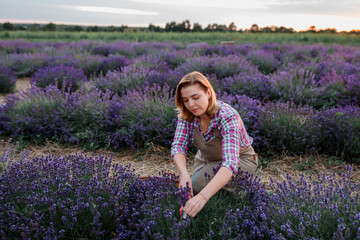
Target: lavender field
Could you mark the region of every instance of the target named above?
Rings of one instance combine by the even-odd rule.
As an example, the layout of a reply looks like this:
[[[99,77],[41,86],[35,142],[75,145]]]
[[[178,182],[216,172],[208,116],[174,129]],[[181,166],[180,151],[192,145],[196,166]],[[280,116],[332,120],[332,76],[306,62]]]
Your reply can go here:
[[[176,127],[174,91],[180,78],[194,69],[210,78],[219,99],[231,104],[240,114],[250,135],[254,138],[254,147],[261,157],[268,158],[285,152],[289,155],[306,155],[317,154],[335,157],[349,163],[360,163],[360,47],[314,44],[310,45],[274,44],[213,45],[202,43],[184,45],[161,42],[119,42],[109,43],[94,41],[48,43],[15,40],[0,42],[0,93],[13,93],[16,79],[22,77],[31,77],[31,90],[7,96],[0,106],[0,137],[13,139],[23,145],[30,143],[42,144],[48,139],[54,142],[81,146],[85,149],[109,149],[116,151],[129,147],[140,149],[153,143],[169,147]],[[351,180],[351,168],[341,176],[318,176],[315,180],[304,177],[297,182],[289,174],[283,183],[272,183],[270,192],[254,177],[243,177],[236,179],[238,188],[234,196],[222,191],[209,201],[203,214],[194,219],[180,220],[178,212],[179,203],[185,200],[184,192],[175,190],[176,177],[167,174],[142,181],[126,167],[111,166],[109,157],[77,155],[57,157],[52,156],[16,161],[11,157],[10,150],[0,153],[0,213],[0,237],[12,239],[66,239],[77,238],[108,239],[360,239],[360,218],[359,185]],[[215,211],[210,210],[220,205],[225,207]]]
[[[275,44],[253,45],[212,45],[201,43],[182,46],[165,42],[143,43],[117,42],[113,43],[90,41],[63,43],[28,42],[20,40],[0,42],[0,64],[1,70],[0,83],[2,92],[12,92],[16,77],[31,77],[32,90],[8,97],[1,107],[0,118],[0,135],[25,143],[29,142],[42,143],[46,139],[58,142],[81,145],[90,149],[104,148],[119,149],[126,146],[137,148],[142,147],[151,142],[162,145],[169,146],[173,136],[176,122],[174,107],[173,93],[179,79],[190,71],[197,70],[205,74],[211,81],[220,99],[231,104],[238,110],[244,121],[250,135],[255,138],[255,150],[264,155],[274,155],[284,151],[296,154],[318,153],[336,156],[350,162],[360,162],[360,79],[360,48],[335,45],[330,46],[318,45],[281,45]]]

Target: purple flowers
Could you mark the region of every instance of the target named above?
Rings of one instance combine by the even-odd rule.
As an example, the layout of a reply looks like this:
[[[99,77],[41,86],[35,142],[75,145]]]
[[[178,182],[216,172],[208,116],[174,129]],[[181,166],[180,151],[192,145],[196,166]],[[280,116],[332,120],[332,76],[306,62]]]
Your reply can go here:
[[[71,91],[75,91],[79,88],[82,83],[86,81],[86,77],[82,69],[80,69],[70,66],[62,65],[52,67],[46,67],[38,70],[34,75],[32,79],[32,85],[43,88],[47,86],[57,84],[57,88],[61,88],[65,83],[65,87],[71,89]]]
[[[5,67],[0,65],[0,93],[4,93],[13,92],[15,89],[16,80],[15,76],[9,69]]]
[[[5,162],[7,167],[0,169],[0,217],[1,221],[0,234],[1,238],[74,238],[83,237],[95,239],[201,239],[308,239],[312,237],[329,239],[346,237],[353,239],[359,238],[360,211],[359,184],[351,180],[352,170],[350,166],[340,177],[336,174],[330,175],[319,175],[315,178],[303,176],[299,179],[294,179],[288,174],[285,181],[276,183],[271,180],[270,190],[266,190],[257,177],[241,173],[232,179],[235,188],[235,192],[220,191],[211,198],[195,219],[182,219],[178,211],[180,204],[184,204],[187,198],[188,189],[177,189],[176,184],[177,179],[175,175],[162,173],[158,176],[140,178],[134,174],[130,167],[115,164],[110,157],[103,154],[89,156],[81,154],[62,156],[49,155],[30,159],[26,158],[14,159],[10,152],[0,145],[0,167]]]
[[[163,220],[167,219],[174,220],[176,211],[174,207],[161,210],[162,206],[173,194],[175,198],[175,178],[169,175],[142,181],[127,167],[112,164],[112,159],[104,155],[94,156],[76,155],[62,156],[45,156],[26,161],[17,162],[6,168],[0,175],[1,210],[0,217],[2,223],[0,227],[0,234],[2,238],[30,238],[37,239],[52,238],[50,239],[85,237],[95,239],[106,239],[115,238],[123,239],[124,235],[134,239],[139,239],[144,233],[146,238],[160,229],[155,229],[153,219],[161,220],[163,210],[167,212]],[[179,205],[176,200],[172,203]],[[157,207],[160,211],[153,211]]]
[[[122,42],[109,43],[90,41],[63,43],[30,43],[19,41],[0,42],[0,64],[19,76],[32,76],[33,86],[44,88],[56,83],[62,94],[57,94],[53,88],[46,90],[31,90],[21,99],[13,96],[6,99],[0,109],[0,135],[23,141],[31,140],[41,143],[47,138],[58,141],[70,143],[78,143],[94,149],[106,146],[118,149],[124,146],[140,147],[153,142],[168,145],[176,117],[171,98],[179,80],[187,73],[194,70],[202,72],[209,78],[218,94],[218,98],[233,105],[239,112],[244,121],[249,134],[255,139],[254,146],[259,153],[271,155],[286,151],[290,154],[311,154],[316,153],[333,155],[349,161],[360,161],[358,120],[360,97],[359,73],[360,65],[358,48],[349,46],[293,45],[266,44],[260,45],[223,45],[215,46],[203,43],[185,45],[165,43],[138,43]],[[153,92],[147,91],[153,87],[163,98],[152,99]],[[129,107],[125,107],[125,103],[137,110],[136,115]],[[87,99],[91,99],[94,104],[86,104]],[[161,113],[157,106],[167,109]],[[12,83],[11,76],[6,82]],[[8,76],[7,71],[1,70]],[[142,104],[149,107],[144,109]]]

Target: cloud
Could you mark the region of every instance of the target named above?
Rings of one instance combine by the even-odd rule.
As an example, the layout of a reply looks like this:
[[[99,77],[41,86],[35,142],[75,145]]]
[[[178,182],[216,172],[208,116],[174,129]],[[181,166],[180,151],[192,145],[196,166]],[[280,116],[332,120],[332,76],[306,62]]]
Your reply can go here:
[[[140,3],[155,4],[173,6],[180,6],[187,7],[190,9],[191,7],[208,8],[237,9],[262,9],[267,8],[265,0],[254,0],[250,1],[232,0],[224,0],[220,1],[214,0],[195,0],[197,1],[191,0],[173,1],[163,0],[131,0],[131,1]]]
[[[354,0],[345,0],[341,1],[335,0],[300,0],[296,1],[284,0],[273,0],[265,5],[270,9],[268,10],[274,13],[294,14],[315,15],[339,16],[350,17],[360,17],[360,3]]]
[[[91,12],[106,13],[113,14],[132,15],[152,16],[159,15],[159,13],[158,12],[146,11],[134,9],[122,8],[105,7],[99,6],[60,6],[63,8],[68,8],[80,11]]]

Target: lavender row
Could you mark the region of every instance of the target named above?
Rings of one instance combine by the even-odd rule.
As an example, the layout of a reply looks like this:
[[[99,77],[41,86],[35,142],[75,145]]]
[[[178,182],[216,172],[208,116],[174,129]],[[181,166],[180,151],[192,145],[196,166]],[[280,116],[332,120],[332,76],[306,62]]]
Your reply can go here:
[[[75,155],[60,156],[56,157],[52,155],[20,160],[9,157],[11,154],[0,152],[0,164],[7,166],[0,172],[0,236],[4,239],[69,239],[78,238],[101,239],[360,239],[360,202],[359,197],[360,185],[351,180],[352,172],[350,167],[339,178],[335,173],[331,175],[319,175],[315,178],[302,176],[298,181],[288,175],[283,182],[276,183],[272,181],[270,191],[266,190],[257,177],[250,177],[246,173],[233,178],[236,188],[233,194],[222,190],[212,197],[195,219],[182,219],[179,215],[178,207],[186,201],[186,189],[177,190],[176,183],[177,179],[174,175],[162,173],[157,177],[142,179],[135,175],[129,166],[114,165],[111,158],[103,154],[97,156]]]
[[[22,143],[33,142],[41,144],[47,139],[57,142],[73,144],[78,144],[90,149],[109,148],[116,150],[128,146],[135,148],[143,147],[152,142],[166,146],[170,146],[176,127],[176,116],[173,92],[169,86],[154,84],[123,91],[121,96],[115,94],[108,90],[104,92],[93,86],[73,92],[65,80],[61,89],[53,85],[46,87],[45,89],[34,87],[29,91],[7,97],[5,104],[0,106],[0,135],[10,137]],[[318,153],[341,157],[344,161],[355,162],[360,162],[360,107],[349,106],[327,109],[319,111],[310,106],[299,106],[292,103],[268,103],[264,104],[259,100],[242,95],[234,95],[218,92],[218,98],[230,104],[240,113],[248,132],[254,139],[254,147],[262,155],[271,155],[281,153],[285,151],[291,154],[311,154]]]
[[[329,46],[319,45],[284,45],[272,44],[256,45],[252,44],[244,45],[227,45],[214,46],[207,44],[191,44],[184,46],[168,43],[135,43],[123,42],[109,43],[89,41],[66,43],[32,43],[16,40],[16,41],[0,41],[0,65],[9,69],[15,75],[32,77],[34,82],[39,86],[50,83],[46,73],[51,72],[54,76],[52,83],[57,78],[59,83],[64,77],[71,78],[71,76],[62,74],[64,68],[74,68],[86,79],[102,89],[111,89],[119,94],[123,89],[129,86],[140,85],[145,81],[156,82],[162,85],[166,83],[173,87],[181,76],[193,70],[198,70],[211,78],[219,91],[240,95],[245,94],[250,97],[266,102],[275,101],[290,101],[296,104],[310,105],[318,109],[337,106],[359,105],[360,87],[360,51],[358,47],[348,47],[336,45]],[[116,85],[115,81],[122,81],[127,83]],[[75,80],[74,85],[79,85]]]

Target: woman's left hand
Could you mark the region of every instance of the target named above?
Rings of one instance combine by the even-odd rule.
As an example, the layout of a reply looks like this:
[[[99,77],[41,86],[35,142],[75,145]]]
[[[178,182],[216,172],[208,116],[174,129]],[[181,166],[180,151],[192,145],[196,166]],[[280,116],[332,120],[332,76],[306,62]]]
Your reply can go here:
[[[202,209],[205,205],[207,201],[199,194],[198,194],[187,201],[183,210],[185,211],[188,216],[195,217]]]

